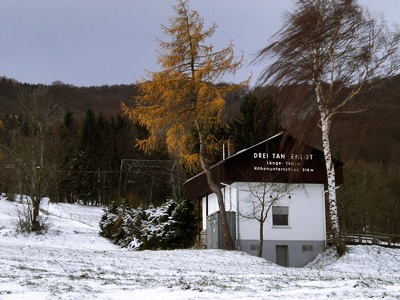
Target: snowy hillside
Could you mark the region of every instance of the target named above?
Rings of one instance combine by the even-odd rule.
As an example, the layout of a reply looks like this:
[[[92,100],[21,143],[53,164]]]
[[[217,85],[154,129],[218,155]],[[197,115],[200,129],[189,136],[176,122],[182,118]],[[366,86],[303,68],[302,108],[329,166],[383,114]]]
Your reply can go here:
[[[42,207],[50,213],[47,218],[48,232],[42,235],[35,234],[23,236],[15,234],[15,222],[17,218],[17,203],[0,199],[0,299],[164,299],[327,299],[357,299],[372,298],[400,299],[400,250],[389,249],[376,246],[353,246],[345,257],[338,260],[329,252],[319,256],[308,268],[282,268],[262,259],[238,252],[207,250],[147,251],[134,252],[119,248],[98,236],[98,224],[103,209],[76,205],[52,204]]]

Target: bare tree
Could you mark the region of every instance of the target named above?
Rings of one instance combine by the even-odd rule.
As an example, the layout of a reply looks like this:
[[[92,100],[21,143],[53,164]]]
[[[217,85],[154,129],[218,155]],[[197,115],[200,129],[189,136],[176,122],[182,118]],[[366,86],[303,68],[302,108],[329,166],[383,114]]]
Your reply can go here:
[[[263,252],[264,230],[264,225],[273,206],[278,205],[281,199],[288,196],[293,189],[298,185],[271,182],[267,181],[253,183],[248,182],[246,189],[241,190],[249,193],[249,196],[243,200],[239,211],[238,208],[238,213],[242,218],[250,220],[256,220],[259,224],[259,243],[258,256],[262,257]]]
[[[26,220],[20,220],[20,224],[24,224],[22,229],[28,231],[39,231],[42,226],[39,219],[39,210],[43,199],[55,185],[56,172],[56,168],[54,164],[48,162],[46,158],[47,145],[49,142],[48,136],[53,120],[52,116],[56,107],[50,104],[45,106],[45,109],[40,109],[39,101],[43,95],[41,91],[38,90],[31,93],[21,93],[20,100],[23,110],[23,115],[26,120],[27,125],[26,132],[14,132],[11,142],[9,146],[2,145],[2,147],[15,163],[17,180],[20,194],[24,194],[29,197],[25,203],[26,206],[19,215]]]
[[[296,0],[294,11],[285,15],[285,21],[282,29],[273,36],[274,40],[264,48],[260,50],[254,62],[268,61],[269,63],[262,73],[259,79],[260,84],[270,83],[281,87],[285,85],[302,85],[311,88],[312,92],[311,101],[318,111],[327,173],[330,218],[335,246],[339,255],[344,254],[346,248],[340,234],[336,194],[335,171],[331,155],[330,132],[333,117],[340,113],[354,113],[361,110],[351,108],[350,103],[359,94],[376,87],[380,80],[375,80],[393,76],[399,69],[399,49],[400,31],[391,32],[382,18],[374,17],[366,10],[359,6],[357,2],[352,0]]]

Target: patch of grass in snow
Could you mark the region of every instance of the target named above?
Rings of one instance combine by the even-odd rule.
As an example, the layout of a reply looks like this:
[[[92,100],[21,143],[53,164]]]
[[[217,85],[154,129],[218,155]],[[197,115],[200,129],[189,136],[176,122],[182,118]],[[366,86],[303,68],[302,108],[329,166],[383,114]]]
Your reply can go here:
[[[74,292],[75,291],[73,285],[71,285],[63,283],[62,285],[59,284],[51,285],[48,287],[48,291],[54,296],[66,293]]]
[[[157,282],[156,278],[152,276],[147,274],[143,274],[143,275],[138,274],[133,277],[135,278],[130,279],[126,278],[125,281],[127,281],[128,284],[132,284],[133,282],[140,287],[149,288],[153,287]]]
[[[68,279],[71,280],[75,280],[90,279],[90,277],[87,273],[83,273],[81,274],[72,274],[68,275]]]
[[[12,293],[12,291],[8,290],[0,290],[0,295],[7,295]]]
[[[244,278],[240,276],[230,276],[222,278],[211,276],[207,276],[194,276],[191,280],[187,280],[187,284],[193,287],[192,289],[202,291],[216,291],[220,292],[231,291],[253,291],[253,285],[248,283],[249,279],[248,278]]]
[[[397,284],[399,283],[397,283],[392,280],[383,280],[378,278],[377,281],[380,283],[378,284],[385,285],[393,286]]]
[[[35,267],[28,267],[23,265],[19,265],[17,268],[20,270],[28,271],[34,273],[44,273],[48,272],[46,270]]]
[[[38,283],[36,283],[30,280],[27,281],[22,283],[21,285],[24,286],[29,286],[33,287],[34,286],[38,286]]]

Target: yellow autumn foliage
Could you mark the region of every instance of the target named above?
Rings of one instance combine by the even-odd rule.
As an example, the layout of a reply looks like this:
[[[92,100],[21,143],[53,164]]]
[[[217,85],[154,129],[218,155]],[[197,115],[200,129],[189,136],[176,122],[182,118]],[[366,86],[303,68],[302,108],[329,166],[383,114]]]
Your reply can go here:
[[[180,0],[173,8],[177,16],[170,18],[170,27],[162,26],[163,33],[170,38],[168,42],[159,40],[159,46],[157,62],[161,67],[161,72],[148,72],[149,78],[138,83],[139,94],[135,99],[137,104],[133,107],[128,107],[123,104],[123,110],[130,118],[146,128],[149,133],[149,138],[137,141],[137,146],[147,152],[153,151],[162,145],[166,146],[170,154],[189,169],[195,169],[199,167],[199,157],[207,155],[216,151],[220,151],[221,142],[212,135],[213,130],[221,125],[221,118],[225,105],[225,95],[234,89],[241,87],[243,85],[228,85],[217,87],[214,83],[227,73],[235,73],[237,69],[241,67],[242,57],[235,58],[232,44],[217,52],[213,52],[213,46],[204,44],[205,40],[213,35],[216,28],[215,23],[208,29],[204,31],[204,21],[196,11],[189,10],[188,5],[189,1]],[[205,151],[192,152],[194,147],[188,142],[195,131],[199,139],[198,143],[204,147]]]

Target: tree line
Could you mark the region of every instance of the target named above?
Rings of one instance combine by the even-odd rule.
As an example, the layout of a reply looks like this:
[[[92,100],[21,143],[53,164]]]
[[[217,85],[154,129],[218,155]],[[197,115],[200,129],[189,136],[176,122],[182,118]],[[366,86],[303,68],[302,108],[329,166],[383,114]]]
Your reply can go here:
[[[29,194],[26,190],[35,185],[40,189],[40,195],[48,197],[54,202],[80,203],[107,206],[124,191],[120,191],[120,168],[122,159],[131,158],[165,158],[164,154],[160,152],[148,157],[134,147],[134,139],[144,134],[144,130],[133,124],[120,114],[113,116],[106,117],[101,113],[96,113],[89,108],[82,118],[75,117],[73,112],[68,111],[60,118],[33,120],[28,113],[13,115],[4,114],[1,116],[3,127],[1,131],[2,150],[1,187],[2,192],[12,194]],[[137,194],[144,198],[146,181],[142,180],[136,183]],[[167,194],[169,189],[164,184],[163,188]],[[46,128],[40,131],[34,127],[36,122],[38,128]],[[50,122],[47,128],[43,122]],[[44,183],[49,186],[44,189]],[[38,180],[34,185],[33,180]]]
[[[42,155],[29,146],[36,145],[36,150],[40,149],[41,133],[37,131],[40,126],[30,124],[34,119],[21,108],[18,114],[2,113],[0,118],[1,154],[0,184],[2,193],[17,194],[32,186],[32,178],[51,184],[51,188],[42,186],[41,196],[49,196],[52,202],[77,202],[107,206],[120,197],[120,169],[121,159],[131,158],[142,159],[171,159],[164,150],[149,156],[138,150],[134,145],[135,139],[147,136],[147,131],[120,114],[108,116],[100,112],[87,108],[82,116],[75,112],[55,109],[46,121],[49,127],[43,137],[43,165],[49,167],[43,178],[39,178],[40,169],[32,167],[40,165]],[[387,153],[392,153],[399,145],[397,134],[398,128],[394,120],[390,122],[390,114],[381,108],[370,113],[376,134],[367,140],[354,142],[338,133],[333,135],[335,156],[345,162],[345,184],[338,189],[340,222],[344,231],[363,232],[398,233],[400,216],[397,208],[399,201],[399,170],[395,155],[380,155],[380,148],[373,144],[375,138],[379,140],[388,134],[395,135],[385,146]],[[287,120],[293,121],[293,116],[289,116],[278,109],[280,101],[272,88],[258,88],[245,91],[239,96],[231,95],[230,108],[237,106],[238,108],[227,113],[223,126],[219,132],[219,139],[224,140],[234,137],[237,150],[244,149],[264,140],[285,127],[289,128]],[[162,204],[168,195],[172,195],[168,174],[146,174],[134,172],[122,186],[122,196],[126,197],[133,207],[152,204],[157,205]],[[396,80],[374,93],[394,108],[399,94],[396,88]],[[27,174],[18,174],[13,157],[7,149],[13,148],[25,161],[24,169]],[[49,105],[42,99],[37,105],[26,106],[31,111],[38,110],[37,117],[42,122]],[[368,126],[365,120],[365,113],[352,117],[349,130]],[[181,182],[197,172],[180,172]],[[309,138],[310,144],[316,144],[311,126]],[[354,155],[346,151],[348,145],[353,145]],[[214,159],[213,163],[222,158],[222,150]],[[376,122],[385,115],[387,122]],[[43,87],[32,90],[39,91]],[[295,128],[290,130],[298,133]]]

